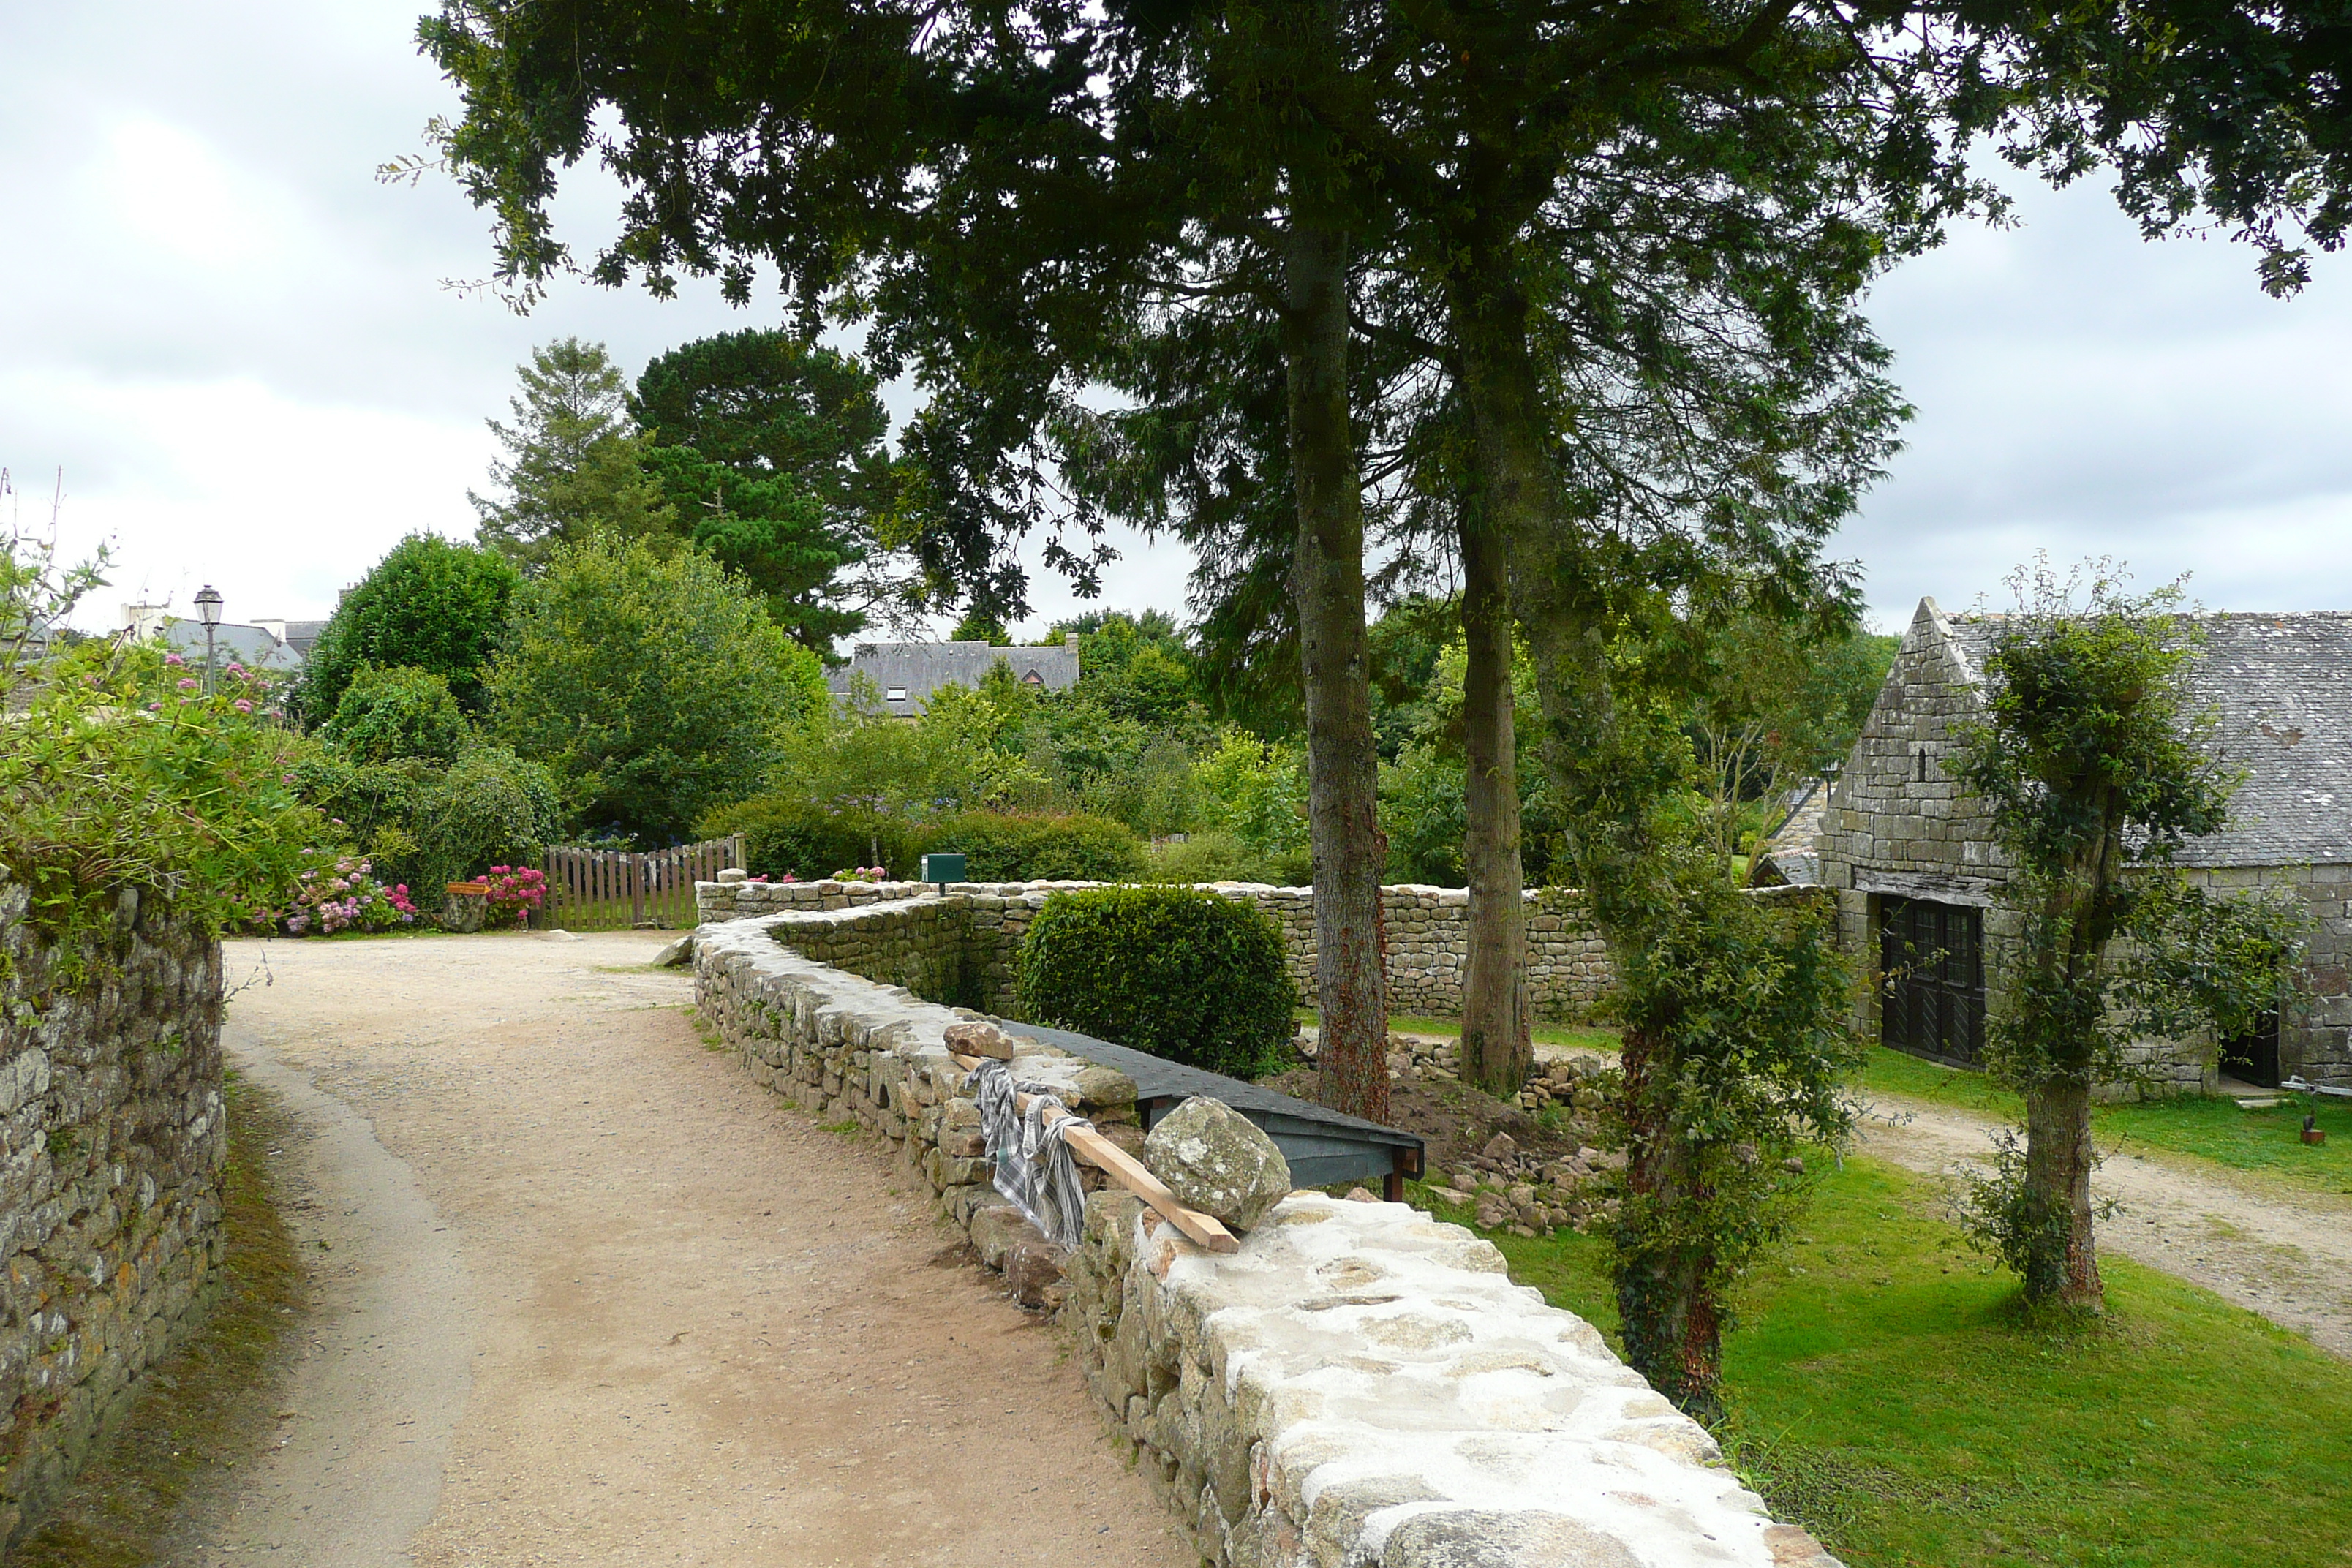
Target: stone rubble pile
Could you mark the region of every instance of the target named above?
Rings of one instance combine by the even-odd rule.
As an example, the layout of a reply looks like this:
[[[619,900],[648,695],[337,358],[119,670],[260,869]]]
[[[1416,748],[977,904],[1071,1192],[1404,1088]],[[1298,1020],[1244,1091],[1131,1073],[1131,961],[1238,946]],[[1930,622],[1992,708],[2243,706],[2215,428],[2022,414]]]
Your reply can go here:
[[[1620,1208],[1610,1177],[1625,1168],[1624,1154],[1585,1146],[1570,1154],[1549,1156],[1521,1150],[1508,1133],[1497,1132],[1479,1152],[1458,1163],[1464,1167],[1442,1178],[1433,1171],[1428,1189],[1433,1200],[1465,1211],[1482,1227],[1530,1237],[1569,1228],[1584,1231],[1592,1220],[1613,1218]]]
[[[1226,1568],[1543,1568],[1576,1563],[1655,1568],[1836,1568],[1805,1531],[1774,1522],[1727,1468],[1709,1436],[1617,1361],[1591,1326],[1511,1281],[1492,1245],[1406,1206],[1293,1191],[1257,1213],[1236,1254],[1208,1254],[1122,1189],[1101,1186],[1088,1195],[1083,1241],[1059,1254],[990,1186],[977,1110],[945,1041],[962,1014],[819,963],[783,944],[843,907],[702,928],[695,948],[700,1018],[757,1078],[814,1115],[847,1115],[884,1140],[1024,1304],[1056,1312],[1107,1421],[1212,1563]],[[1154,1154],[1137,1123],[1133,1079],[1064,1052],[1019,1039],[1012,1066],[1017,1082],[1051,1093],[1129,1150]],[[1507,1140],[1480,1153],[1483,1174],[1524,1173]]]

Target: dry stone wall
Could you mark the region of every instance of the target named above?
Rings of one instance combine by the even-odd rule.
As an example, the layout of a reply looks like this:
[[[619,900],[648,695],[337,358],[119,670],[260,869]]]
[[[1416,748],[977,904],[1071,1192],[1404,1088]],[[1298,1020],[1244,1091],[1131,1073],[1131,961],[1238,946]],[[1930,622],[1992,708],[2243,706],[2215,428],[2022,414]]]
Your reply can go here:
[[[1193,1537],[1204,1561],[1227,1568],[1552,1568],[1575,1563],[1617,1568],[1836,1568],[1803,1531],[1775,1523],[1723,1464],[1712,1440],[1617,1360],[1591,1326],[1512,1282],[1491,1244],[1405,1206],[1292,1193],[1231,1257],[1203,1252],[1121,1190],[1094,1186],[1078,1248],[1056,1251],[988,1184],[977,1109],[942,1042],[947,1026],[966,1015],[807,957],[819,926],[851,927],[865,916],[844,906],[707,923],[696,937],[697,1000],[705,1026],[758,1077],[813,1115],[847,1117],[887,1142],[901,1173],[922,1181],[1019,1300],[1057,1314],[1106,1421]],[[1051,1047],[1016,1042],[1015,1079],[1057,1095],[1119,1142],[1139,1147],[1132,1079]]]
[[[217,942],[173,924],[160,906],[126,891],[86,982],[68,985],[56,952],[25,922],[25,890],[0,884],[0,1541],[21,1540],[61,1494],[96,1440],[127,1410],[141,1373],[167,1351],[200,1304],[221,1257],[221,1172],[226,1154],[219,1034],[222,973]]]
[[[963,921],[960,948],[944,926],[915,939],[919,952],[873,928],[845,941],[844,967],[937,996],[953,996],[998,1012],[1010,1010],[1015,955],[1028,924],[1053,891],[1104,885],[1080,882],[950,884],[942,891],[919,883],[772,883],[730,880],[697,885],[700,920],[710,923],[789,911],[835,910],[878,902],[931,901]],[[1393,885],[1381,890],[1391,1011],[1398,1016],[1458,1016],[1467,950],[1466,891],[1416,885]],[[1580,1021],[1588,1016],[1612,978],[1605,945],[1583,919],[1576,894],[1544,889],[1528,894],[1528,976],[1533,1011],[1544,1020]],[[1316,953],[1311,889],[1250,884],[1203,884],[1205,889],[1254,904],[1274,918],[1284,934],[1288,969],[1302,995],[1314,994]],[[960,977],[954,991],[937,988],[950,968]]]

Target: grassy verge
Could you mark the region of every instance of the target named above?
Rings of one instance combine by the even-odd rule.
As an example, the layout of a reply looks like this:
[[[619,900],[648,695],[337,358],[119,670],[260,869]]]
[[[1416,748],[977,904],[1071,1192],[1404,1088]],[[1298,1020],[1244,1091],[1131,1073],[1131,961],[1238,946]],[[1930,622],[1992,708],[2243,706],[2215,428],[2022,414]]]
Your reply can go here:
[[[2305,1191],[2352,1194],[2352,1102],[2327,1097],[2285,1095],[2269,1110],[2244,1110],[2230,1097],[2186,1096],[2100,1106],[2094,1112],[2095,1133],[2102,1148],[2156,1149],[2200,1159]],[[1982,1074],[1948,1068],[1880,1047],[1872,1048],[1861,1081],[1867,1090],[1950,1105],[2017,1122],[2023,1113],[2020,1097],[1991,1085]],[[2316,1146],[2302,1144],[2299,1134],[2305,1114],[2315,1115],[2329,1140]]]
[[[1538,1025],[1531,1031],[1535,1042],[1613,1053],[1619,1047],[1619,1036],[1616,1030],[1585,1026]],[[1391,1032],[1458,1037],[1462,1028],[1461,1019],[1392,1016],[1388,1021]],[[1314,1008],[1297,1009],[1298,1022],[1312,1026],[1318,1024],[1318,1015]]]
[[[1852,1568],[1982,1568],[2043,1564],[2079,1568],[2247,1568],[2285,1562],[2352,1564],[2352,1432],[2339,1417],[2352,1404],[2352,1370],[2291,1334],[2204,1291],[2120,1259],[2104,1262],[2112,1315],[2099,1325],[2031,1321],[2020,1311],[2012,1283],[1959,1247],[1932,1184],[1877,1162],[1853,1160],[1826,1177],[1801,1238],[1753,1272],[1726,1356],[1734,1459],[1783,1517],[1801,1521]],[[1519,1279],[1615,1336],[1618,1322],[1601,1242],[1572,1235],[1555,1239],[1493,1236]]]
[[[270,1395],[304,1298],[304,1284],[293,1241],[278,1214],[268,1156],[296,1132],[282,1106],[230,1073],[226,1079],[230,1153],[224,1175],[226,1253],[212,1309],[195,1332],[144,1378],[144,1388],[113,1442],[84,1468],[65,1500],[35,1534],[9,1555],[10,1568],[136,1568],[163,1559],[166,1538],[215,1483],[259,1453],[272,1435]]]

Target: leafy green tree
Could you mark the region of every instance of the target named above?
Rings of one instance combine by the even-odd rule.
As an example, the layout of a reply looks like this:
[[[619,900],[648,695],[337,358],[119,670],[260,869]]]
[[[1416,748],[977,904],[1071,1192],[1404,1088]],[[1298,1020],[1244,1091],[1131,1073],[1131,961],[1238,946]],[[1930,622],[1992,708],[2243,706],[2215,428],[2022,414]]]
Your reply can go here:
[[[456,542],[426,531],[405,537],[341,598],[306,661],[292,700],[306,721],[315,727],[333,716],[346,689],[363,666],[424,669],[444,679],[462,710],[476,714],[484,703],[481,679],[495,650],[520,574],[512,563],[493,550]]]
[[[881,536],[894,530],[900,479],[883,445],[888,425],[874,374],[856,359],[780,331],[751,330],[692,342],[650,361],[629,400],[630,414],[654,444],[646,464],[676,510],[678,528],[768,595],[772,618],[821,655],[866,624],[865,605],[896,587],[880,569],[890,552]]]
[[[1751,805],[1777,800],[1799,780],[1818,777],[1828,765],[1843,759],[1867,720],[1900,639],[1860,632],[1842,616],[1826,627],[1737,605],[1696,630],[1690,653],[1700,689],[1692,703],[1687,725],[1694,740],[1710,840],[1727,858],[1740,850],[1741,828]]]
[[[445,679],[431,671],[404,667],[383,669],[363,666],[345,689],[333,715],[322,728],[320,736],[362,765],[410,757],[446,763],[453,762],[470,738],[470,729]]]
[[[467,115],[440,132],[452,166],[499,219],[502,269],[530,289],[569,259],[547,216],[556,170],[597,145],[630,192],[625,226],[593,268],[603,281],[716,272],[735,299],[772,263],[812,321],[827,303],[866,319],[887,365],[910,357],[938,395],[908,436],[940,521],[919,542],[928,570],[953,572],[999,608],[1017,589],[999,550],[1052,511],[1037,431],[1078,411],[1082,390],[1150,306],[1208,312],[1247,296],[1282,384],[1279,486],[1297,513],[1286,564],[1308,741],[1328,1093],[1371,1115],[1385,1105],[1373,757],[1364,625],[1365,450],[1352,401],[1360,262],[1391,258],[1417,310],[1439,311],[1442,337],[1379,319],[1363,337],[1416,337],[1457,394],[1475,500],[1454,511],[1471,661],[1470,773],[1480,931],[1476,1031],[1517,1053],[1525,1007],[1509,987],[1518,899],[1507,720],[1512,554],[1522,537],[1570,538],[1601,560],[1627,535],[1561,458],[1575,427],[1604,461],[1616,446],[1610,405],[1570,407],[1546,378],[1578,361],[1542,342],[1560,240],[1587,233],[1663,246],[1682,276],[1710,279],[1710,250],[1651,203],[1611,217],[1607,200],[1636,169],[1683,195],[1721,193],[1765,230],[1851,264],[1826,268],[1830,304],[1849,300],[1884,257],[1930,239],[1936,216],[1986,198],[1967,174],[1972,140],[2005,130],[2015,155],[2065,179],[2111,159],[2124,202],[2155,233],[2206,217],[2253,238],[2274,287],[2303,276],[2295,231],[2333,247],[2352,215],[2352,164],[2334,1],[2168,0],[2148,8],[1886,5],[1860,17],[1831,5],[1674,5],[1574,18],[1538,2],[1352,12],[1316,0],[1255,8],[809,15],[782,37],[764,15],[671,0],[614,10],[577,1],[449,0],[421,37],[467,96]],[[1718,344],[1807,310],[1807,288],[1763,269],[1751,300],[1712,333],[1677,301],[1672,317]],[[1641,324],[1603,268],[1563,321]],[[1737,536],[1749,522],[1740,500],[1704,508],[1709,527]],[[1097,562],[1055,539],[1048,555],[1087,576]],[[1736,398],[1702,423],[1736,428]],[[1805,424],[1801,395],[1776,404]]]
[[[2026,1137],[2021,1157],[2010,1146],[1994,1180],[1978,1187],[1979,1232],[2021,1277],[2029,1300],[2095,1311],[2103,1307],[2088,1179],[2095,1163],[2088,1107],[2095,1086],[2135,1077],[2125,1048],[2134,1037],[2241,1033],[2283,997],[2303,921],[2289,894],[2221,896],[2191,884],[2169,863],[2186,841],[2221,830],[2237,775],[2211,742],[2214,716],[2194,707],[2187,679],[2200,639],[2177,587],[2132,595],[2102,566],[2063,584],[2044,566],[2012,578],[2020,603],[2000,623],[1984,669],[1990,692],[1985,720],[1966,733],[1957,775],[1988,809],[1996,840],[2013,864],[2007,895],[2023,919],[2015,973],[1989,1025],[1987,1069],[2026,1099]]]
[[[526,583],[516,596],[507,637],[489,679],[489,732],[554,773],[573,822],[614,826],[645,843],[678,842],[709,806],[753,794],[782,754],[791,732],[824,710],[828,700],[816,658],[783,637],[750,588],[698,552],[658,554],[644,542],[605,538],[554,549],[541,575]]]
[[[967,612],[950,634],[950,640],[985,642],[997,647],[1012,646],[1013,642],[1003,617],[976,610]]]
[[[1769,900],[1738,888],[1685,804],[1698,779],[1682,714],[1689,700],[1689,668],[1657,652],[1674,647],[1672,596],[1662,593],[1619,605],[1615,640],[1588,639],[1547,672],[1543,756],[1566,826],[1561,837],[1588,915],[1607,942],[1615,978],[1603,1009],[1622,1028],[1622,1085],[1612,1106],[1627,1154],[1620,1216],[1609,1238],[1628,1362],[1682,1408],[1707,1416],[1718,1413],[1722,1335],[1730,1320],[1729,1290],[1743,1270],[1800,1213],[1810,1185],[1801,1156],[1820,1144],[1836,1148],[1849,1133],[1853,1110],[1843,1089],[1860,1054],[1845,1023],[1850,984],[1830,911],[1803,900]]]
[[[480,517],[479,542],[535,571],[556,545],[582,542],[600,530],[632,537],[667,533],[677,513],[644,467],[651,442],[630,426],[625,408],[625,380],[603,345],[568,337],[534,350],[530,363],[517,368],[522,390],[510,403],[513,425],[487,422],[507,454],[492,463],[491,475],[504,498],[468,494]]]

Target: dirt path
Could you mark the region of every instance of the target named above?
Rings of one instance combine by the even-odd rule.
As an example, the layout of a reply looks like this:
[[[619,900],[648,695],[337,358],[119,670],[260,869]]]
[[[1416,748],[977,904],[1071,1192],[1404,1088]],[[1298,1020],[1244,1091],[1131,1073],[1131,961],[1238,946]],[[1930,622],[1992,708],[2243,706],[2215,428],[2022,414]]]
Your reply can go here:
[[[1142,1481],[1115,1458],[1053,1335],[950,1257],[952,1236],[872,1149],[790,1112],[693,1033],[687,978],[645,968],[657,936],[620,933],[562,941],[529,936],[229,945],[231,982],[267,970],[229,1008],[235,1061],[290,1101],[315,1135],[295,1152],[293,1221],[319,1269],[320,1310],[284,1401],[285,1438],[187,1559],[215,1568],[255,1563],[481,1568],[517,1564],[1082,1564],[1188,1568],[1193,1560]]]
[[[2338,1356],[2352,1360],[2352,1203],[2218,1173],[2137,1152],[2112,1155],[2099,1166],[2093,1182],[2094,1195],[2118,1199],[2121,1212],[2097,1227],[2100,1247],[2199,1284],[2279,1324],[2300,1331]],[[1987,1157],[1995,1121],[1951,1108],[1893,1096],[1880,1096],[1863,1121],[1861,1149],[1916,1171],[1939,1174]]]

